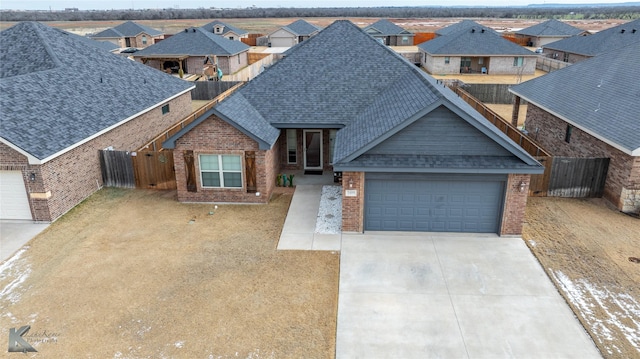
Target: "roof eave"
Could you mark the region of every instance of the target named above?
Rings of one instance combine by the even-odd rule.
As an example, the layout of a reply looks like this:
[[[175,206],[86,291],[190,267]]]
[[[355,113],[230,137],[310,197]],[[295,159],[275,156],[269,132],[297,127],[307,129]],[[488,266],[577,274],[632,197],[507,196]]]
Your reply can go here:
[[[441,167],[437,168],[417,167],[399,167],[395,168],[391,167],[370,167],[349,165],[349,163],[336,163],[333,165],[334,171],[343,172],[347,171],[352,172],[359,172],[412,173],[449,173],[472,174],[543,174],[545,169],[542,165],[516,169],[510,168],[455,168]]]
[[[19,147],[10,142],[4,138],[0,137],[0,143],[3,143],[17,152],[25,156],[28,160],[28,164],[31,165],[41,165],[43,162],[39,159],[33,155],[28,152],[25,151]]]

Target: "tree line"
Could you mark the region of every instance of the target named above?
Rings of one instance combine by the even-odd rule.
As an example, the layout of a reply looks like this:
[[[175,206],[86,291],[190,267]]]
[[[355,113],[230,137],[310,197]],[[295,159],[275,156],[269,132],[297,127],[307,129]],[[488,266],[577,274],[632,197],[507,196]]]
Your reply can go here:
[[[170,8],[162,9],[129,9],[77,11],[71,9],[64,11],[17,11],[5,10],[0,12],[0,21],[93,21],[116,20],[148,20],[181,19],[268,18],[298,18],[321,17],[345,18],[360,17],[389,18],[445,18],[449,17],[470,18],[539,19],[551,18],[562,19],[626,19],[630,20],[640,18],[640,4],[627,6],[573,6],[569,5],[548,7],[544,6],[512,7],[367,7],[341,8],[254,8],[220,9],[213,8],[183,9]]]

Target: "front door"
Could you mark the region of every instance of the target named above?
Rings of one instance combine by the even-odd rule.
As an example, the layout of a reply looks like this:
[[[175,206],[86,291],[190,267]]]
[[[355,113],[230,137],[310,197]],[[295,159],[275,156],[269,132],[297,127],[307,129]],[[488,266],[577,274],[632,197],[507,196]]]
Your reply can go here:
[[[303,142],[304,152],[304,170],[322,170],[322,130],[304,130]]]

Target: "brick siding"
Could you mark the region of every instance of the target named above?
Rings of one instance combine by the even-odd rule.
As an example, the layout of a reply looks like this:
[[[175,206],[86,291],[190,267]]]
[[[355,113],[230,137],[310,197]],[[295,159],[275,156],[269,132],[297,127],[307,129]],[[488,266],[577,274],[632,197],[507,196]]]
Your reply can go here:
[[[342,199],[342,232],[355,232],[360,233],[364,232],[364,196],[365,176],[365,172],[343,172],[342,183],[343,188]],[[348,197],[344,194],[346,190],[357,190],[357,196],[353,197]]]
[[[174,161],[176,176],[178,200],[182,202],[216,202],[239,203],[267,203],[275,187],[276,175],[279,168],[277,159],[281,157],[278,144],[269,150],[260,150],[258,143],[229,124],[215,116],[211,116],[177,140],[174,152]],[[236,154],[241,156],[243,172],[243,188],[203,188],[200,177],[198,156],[202,154]],[[257,190],[261,196],[247,192],[246,185],[244,156],[246,151],[255,151],[256,180]],[[194,155],[197,192],[188,192],[186,182],[187,177],[184,156],[186,150],[192,150]]]
[[[530,175],[526,174],[510,174],[508,177],[502,216],[502,220],[500,228],[500,235],[522,235],[522,228],[524,219],[530,181]],[[524,186],[521,188],[521,183]]]
[[[126,150],[131,151],[136,149],[158,134],[159,129],[166,128],[182,119],[191,113],[191,104],[190,93],[186,93],[169,102],[170,112],[162,116],[161,105],[148,112],[41,165],[29,165],[26,157],[4,145],[0,146],[0,169],[9,169],[15,167],[22,170],[34,220],[39,221],[52,221],[58,218],[103,186],[98,151],[113,145],[114,150]],[[31,173],[36,174],[36,180],[32,182],[29,179]]]
[[[556,156],[577,157],[611,158],[604,190],[604,197],[612,203],[623,212],[635,212],[640,211],[640,158],[629,155],[574,127],[572,131],[569,144],[564,140],[567,128],[567,123],[559,118],[530,103],[528,107],[525,125],[531,135],[545,148]]]

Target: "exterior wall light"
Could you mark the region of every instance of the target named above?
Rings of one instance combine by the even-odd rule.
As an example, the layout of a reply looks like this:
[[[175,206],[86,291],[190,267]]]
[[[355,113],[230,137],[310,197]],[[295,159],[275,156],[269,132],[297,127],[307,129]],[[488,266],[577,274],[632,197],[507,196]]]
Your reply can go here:
[[[523,181],[521,181],[519,185],[519,190],[520,192],[524,192],[526,185],[527,184]]]
[[[36,180],[36,174],[33,172],[32,172],[29,177],[30,181],[32,181],[32,182]]]

